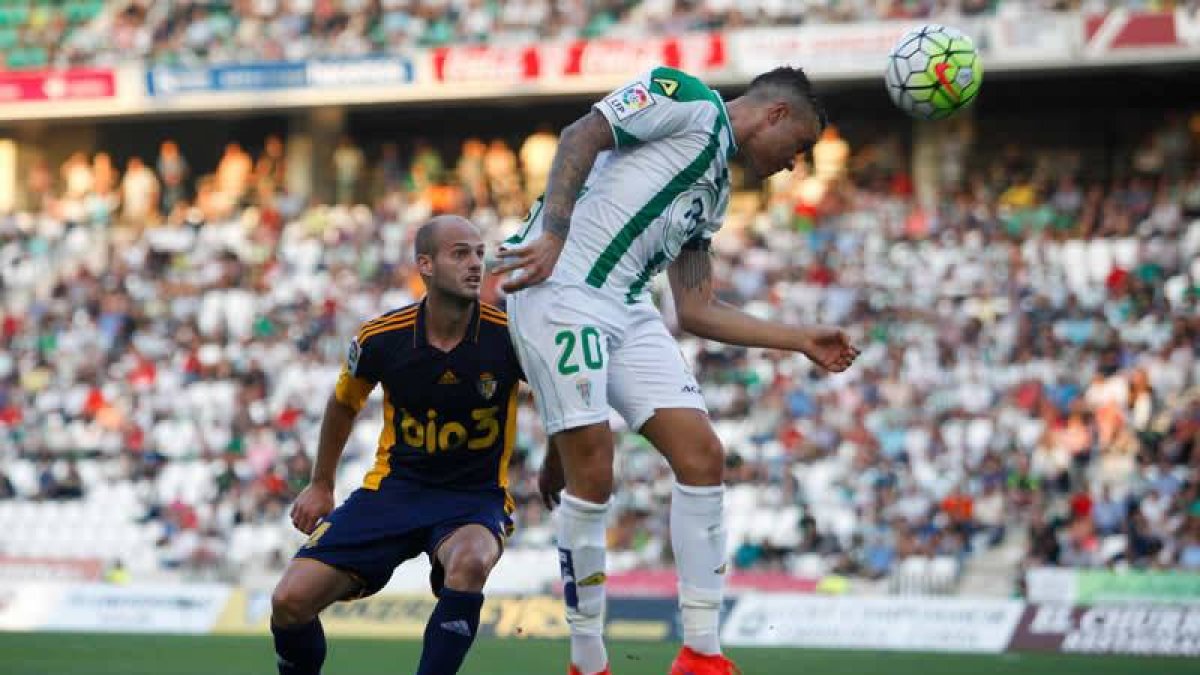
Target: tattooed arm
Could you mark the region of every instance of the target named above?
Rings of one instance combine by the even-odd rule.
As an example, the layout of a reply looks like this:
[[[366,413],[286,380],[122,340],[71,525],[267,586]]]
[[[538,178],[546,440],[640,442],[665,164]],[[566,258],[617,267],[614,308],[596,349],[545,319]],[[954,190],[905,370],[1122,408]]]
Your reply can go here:
[[[822,326],[793,326],[781,322],[760,319],[714,297],[712,261],[707,246],[702,244],[687,246],[667,270],[681,328],[699,337],[737,346],[767,348],[801,352],[825,369],[840,372],[848,368],[859,353],[841,330]]]
[[[599,153],[614,146],[614,133],[609,123],[602,114],[594,109],[562,131],[548,181],[542,215],[543,232],[538,238],[521,248],[501,250],[499,254],[502,264],[492,270],[493,274],[501,275],[516,272],[502,287],[505,292],[512,293],[537,284],[550,277],[567,238],[576,201]]]
[[[599,111],[593,110],[563,130],[552,165],[546,189],[543,216],[543,229],[564,241],[571,226],[570,221],[578,195],[592,169],[598,154],[614,147],[613,131],[609,123]]]

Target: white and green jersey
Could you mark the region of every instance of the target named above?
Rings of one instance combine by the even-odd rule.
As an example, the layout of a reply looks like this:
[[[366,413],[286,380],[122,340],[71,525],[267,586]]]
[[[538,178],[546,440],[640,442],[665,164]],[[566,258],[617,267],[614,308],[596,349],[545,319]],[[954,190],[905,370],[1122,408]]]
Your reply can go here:
[[[689,74],[659,66],[593,105],[610,123],[616,147],[599,155],[573,211],[571,231],[550,281],[573,285],[586,284],[629,304],[643,300],[648,282],[678,256],[685,243],[710,239],[721,226],[729,197],[728,160],[737,152],[725,105],[719,94]],[[533,206],[526,224],[506,244],[519,245],[541,233],[541,198]]]

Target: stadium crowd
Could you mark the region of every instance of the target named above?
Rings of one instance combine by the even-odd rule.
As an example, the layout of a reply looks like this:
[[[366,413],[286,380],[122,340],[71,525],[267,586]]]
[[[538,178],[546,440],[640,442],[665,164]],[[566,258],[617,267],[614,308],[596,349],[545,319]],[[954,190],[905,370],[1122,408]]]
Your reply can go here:
[[[435,2],[408,0],[166,0],[17,0],[0,4],[0,47],[7,69],[36,69],[51,66],[113,65],[133,57],[157,64],[183,65],[359,56],[456,43],[505,43],[608,36],[727,28],[896,19],[949,18],[999,12],[1031,12],[1080,9],[1103,11],[1115,3],[1071,0],[1024,0],[1000,3],[994,0],[895,0],[844,2],[832,0],[535,0],[443,0]],[[1142,9],[1165,9],[1174,2],[1115,2]]]
[[[797,171],[736,192],[715,251],[720,297],[757,313],[848,326],[865,353],[848,374],[824,376],[797,355],[728,348],[682,336],[729,454],[729,524],[736,567],[883,578],[910,557],[963,558],[1018,534],[1028,539],[1028,564],[1200,567],[1200,142],[1179,117],[1130,158],[1130,172],[1107,185],[1076,182],[1072,162],[1014,150],[971,172],[949,160],[939,170],[952,189],[934,209],[921,209],[898,141],[886,138],[853,149],[831,129]],[[433,212],[469,213],[486,231],[491,249],[519,225],[525,205],[544,179],[557,141],[543,130],[517,146],[469,138],[454,159],[419,141],[408,152],[391,143],[369,153],[346,138],[332,155],[335,190],[325,205],[287,193],[283,140],[271,136],[253,154],[232,143],[211,175],[194,173],[179,145],[165,141],[157,158],[131,158],[121,173],[109,155],[74,154],[57,170],[41,161],[28,174],[20,210],[0,217],[0,499],[78,500],[100,483],[132,483],[140,496],[137,518],[162,526],[155,558],[164,568],[233,568],[243,526],[289,528],[284,513],[309,474],[324,398],[359,322],[422,295],[409,252],[415,227]],[[619,567],[655,567],[667,561],[669,474],[638,436],[619,427],[618,508],[609,533]],[[525,400],[512,473],[520,528],[511,545],[545,545],[551,534],[534,488],[545,441]],[[346,453],[340,498],[372,459],[380,416],[378,396],[367,409]],[[279,566],[294,541],[286,538],[262,563]],[[493,278],[484,298],[504,304]],[[670,296],[655,291],[670,320]]]

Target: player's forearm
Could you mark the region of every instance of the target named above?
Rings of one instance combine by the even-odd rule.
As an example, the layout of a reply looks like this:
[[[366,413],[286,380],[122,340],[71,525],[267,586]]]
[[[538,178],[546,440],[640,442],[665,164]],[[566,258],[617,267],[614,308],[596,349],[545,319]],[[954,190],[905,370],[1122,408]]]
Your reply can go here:
[[[613,147],[612,132],[603,116],[595,110],[569,126],[562,132],[549,177],[543,209],[543,229],[565,241],[571,226],[571,219],[577,198],[600,152]]]
[[[737,346],[802,351],[810,339],[809,327],[792,325],[758,318],[725,302],[713,299],[706,303],[690,307],[680,314],[680,328],[699,337]]]
[[[327,404],[320,431],[317,455],[312,474],[311,483],[332,489],[335,483],[337,466],[353,427],[357,412],[351,407],[339,401],[335,396],[331,396]]]

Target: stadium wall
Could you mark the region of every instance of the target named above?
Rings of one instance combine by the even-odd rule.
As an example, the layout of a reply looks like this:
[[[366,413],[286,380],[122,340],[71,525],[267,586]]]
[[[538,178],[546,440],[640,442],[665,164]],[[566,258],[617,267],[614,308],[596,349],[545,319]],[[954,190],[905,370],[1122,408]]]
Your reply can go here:
[[[1088,606],[1028,603],[1010,599],[926,596],[852,597],[791,593],[744,593],[728,599],[722,639],[731,646],[999,653],[1007,651],[1039,651],[1168,656],[1200,656],[1200,605],[1126,604]],[[73,631],[162,634],[269,634],[270,591],[219,584],[168,584],[34,583],[0,585],[0,631]],[[361,601],[334,605],[322,617],[328,635],[419,639],[435,602],[431,595],[384,593]],[[480,634],[504,638],[562,638],[569,635],[558,598],[550,594],[492,595],[484,605]],[[674,598],[614,597],[610,600],[607,631],[614,638],[653,641],[678,640],[680,635]]]

